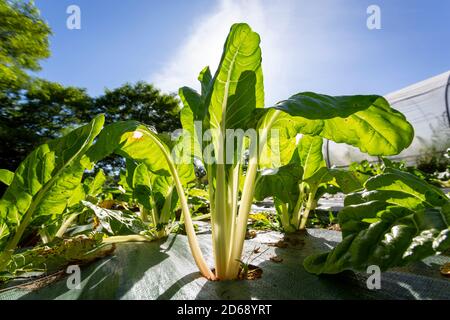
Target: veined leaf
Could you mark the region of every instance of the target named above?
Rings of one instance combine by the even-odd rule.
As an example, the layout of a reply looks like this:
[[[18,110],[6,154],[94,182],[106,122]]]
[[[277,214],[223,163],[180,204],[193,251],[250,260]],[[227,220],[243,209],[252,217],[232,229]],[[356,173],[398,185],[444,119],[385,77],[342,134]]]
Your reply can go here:
[[[198,77],[199,82],[200,80],[201,88],[201,94],[204,105],[208,105],[209,104],[208,97],[210,96],[212,88],[213,82],[213,80],[210,69],[208,66],[201,71]]]
[[[142,221],[140,218],[130,212],[121,212],[123,211],[104,209],[86,201],[81,202],[93,211],[97,217],[100,223],[104,230],[106,230],[109,235],[116,236],[121,235],[140,234],[145,232],[149,229]]]
[[[299,196],[299,182],[301,181],[302,169],[298,164],[294,163],[287,165],[280,168],[275,171],[271,170],[267,170],[260,175],[257,180],[255,190],[255,200],[261,201],[270,196],[280,199],[284,203],[294,205]]]
[[[353,172],[342,170],[333,169],[329,169],[330,175],[334,177],[336,183],[330,182],[328,183],[338,186],[346,194],[357,191],[363,189],[363,184],[357,175]]]
[[[297,149],[300,164],[303,168],[303,181],[311,177],[321,168],[326,166],[323,156],[322,149],[323,139],[319,136],[312,136],[304,135],[300,140]]]
[[[86,181],[84,182],[85,192],[87,194],[94,197],[101,193],[102,191],[103,185],[104,185],[106,181],[106,177],[103,170],[101,169],[100,169],[92,180]]]
[[[184,87],[179,89],[179,94],[184,106],[180,113],[180,119],[184,131],[183,134],[189,134],[189,140],[191,144],[191,154],[199,159],[203,159],[201,140],[202,142],[203,128],[203,122],[205,115],[203,111],[204,109],[206,112],[201,96],[194,90],[188,87]]]
[[[386,168],[385,173],[366,180],[365,187],[369,193],[365,196],[371,199],[383,197],[388,202],[394,204],[398,204],[406,207],[412,209],[427,207],[440,206],[444,205],[448,200],[444,192],[440,189],[409,173],[392,168]],[[370,190],[376,192],[371,194],[370,195]],[[409,201],[408,205],[405,200]]]
[[[133,196],[137,201],[140,204],[147,210],[151,210],[153,207],[151,199],[152,195],[152,189],[151,174],[145,164],[139,164],[133,172],[132,182]]]
[[[106,126],[98,138],[96,142],[87,154],[90,159],[95,162],[105,158],[105,157],[114,153],[141,163],[145,163],[151,171],[158,174],[169,175],[169,171],[167,163],[161,151],[156,145],[154,141],[147,135],[152,135],[156,140],[160,141],[162,145],[168,149],[165,143],[163,143],[157,135],[146,127],[138,122],[134,121],[119,122]]]
[[[233,25],[226,41],[222,58],[217,71],[213,80],[213,90],[209,106],[210,128],[225,129],[244,129],[251,118],[253,110],[264,106],[263,76],[261,66],[261,58],[260,39],[258,34],[252,31],[250,27],[246,24],[241,23]]]
[[[261,149],[259,160],[259,166],[261,169],[268,168],[277,168],[289,164],[292,160],[293,156],[297,155],[298,157],[296,142],[298,133],[296,128],[293,124],[293,120],[285,117],[278,111],[273,108],[267,108],[263,109],[257,109],[254,111],[255,127],[261,132],[267,131],[267,141],[262,145],[257,146]]]
[[[8,186],[10,185],[13,179],[14,175],[14,173],[8,170],[4,169],[0,169],[0,181]]]
[[[202,141],[203,131],[209,128],[208,114],[207,114],[213,83],[211,73],[209,67],[205,67],[200,73],[198,79],[201,84],[201,95],[191,88],[187,87],[183,87],[179,89],[179,95],[184,107],[182,109],[180,113],[180,120],[182,124],[182,128],[190,134],[191,144],[191,153],[199,159],[203,159],[202,149],[203,151]]]
[[[272,109],[282,111],[273,128],[281,128],[289,125],[295,128],[296,132],[311,135],[316,135],[340,143],[345,143],[357,147],[363,152],[372,155],[392,155],[397,154],[410,145],[414,136],[414,130],[401,113],[391,108],[389,104],[383,97],[374,95],[364,96],[360,95],[354,96],[339,96],[335,97],[308,92],[304,92],[295,95],[290,98],[275,105]],[[274,117],[274,112],[267,110],[264,117]]]
[[[0,258],[0,268],[4,267],[4,263],[8,260],[10,255],[17,245],[26,227],[36,217],[40,215],[56,215],[62,213],[66,207],[74,191],[80,184],[84,170],[92,164],[83,156],[103,127],[104,116],[100,115],[87,125],[74,130],[64,137],[50,141],[42,145],[32,152],[19,166],[15,173],[11,184],[0,201],[0,224],[4,230],[7,225],[9,235],[15,235],[12,239],[4,237],[0,247],[4,246],[7,239],[11,240]]]
[[[428,256],[438,254],[450,248],[449,232],[450,226],[450,201],[443,192],[411,174],[393,169],[388,169],[386,173],[374,177],[368,180],[365,185],[365,192],[348,196],[345,202],[346,207],[338,214],[339,223],[343,234],[343,241],[334,249],[330,252],[311,256],[304,261],[305,268],[311,273],[337,273],[347,269],[362,270],[370,265],[378,265],[383,270],[396,266],[402,266],[410,262],[420,260]]]

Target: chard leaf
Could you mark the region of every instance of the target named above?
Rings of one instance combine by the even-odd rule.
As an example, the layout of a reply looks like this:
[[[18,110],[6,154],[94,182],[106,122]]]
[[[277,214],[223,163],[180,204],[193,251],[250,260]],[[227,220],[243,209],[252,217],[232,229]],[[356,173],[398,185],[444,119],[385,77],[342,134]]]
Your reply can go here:
[[[91,161],[96,162],[114,153],[129,159],[132,159],[140,163],[145,163],[153,173],[165,175],[169,175],[169,168],[161,150],[157,147],[155,141],[150,136],[151,136],[167,149],[170,152],[166,144],[159,138],[157,134],[153,132],[143,125],[136,121],[119,122],[106,126],[98,138],[95,144],[87,154]]]
[[[335,179],[335,183],[331,182],[331,184],[335,185],[341,188],[342,191],[346,194],[357,191],[363,189],[363,184],[358,176],[353,172],[342,170],[333,169],[329,169],[330,175]]]
[[[321,168],[326,167],[326,165],[323,156],[322,149],[323,139],[319,136],[312,136],[304,135],[300,140],[297,148],[299,160],[300,165],[303,167],[303,175],[302,180],[306,180],[310,178]]]
[[[261,173],[256,182],[255,192],[254,196],[256,200],[261,201],[270,196],[278,199],[283,203],[294,205],[299,195],[299,181],[301,181],[302,169],[298,164],[294,163],[276,169],[278,170],[266,170]]]
[[[275,168],[283,166],[293,162],[293,157],[296,157],[296,161],[299,161],[296,143],[298,133],[292,119],[288,119],[286,116],[278,115],[274,108],[266,108],[264,109],[256,109],[254,113],[255,122],[257,122],[256,127],[260,132],[266,129],[270,129],[267,133],[267,142],[259,147],[262,147],[261,154],[259,158],[259,164],[260,168]]]
[[[202,140],[203,130],[209,127],[208,114],[209,99],[211,94],[213,81],[209,67],[205,67],[200,73],[198,79],[201,84],[201,95],[194,90],[188,87],[183,87],[179,89],[179,95],[184,107],[182,109],[180,113],[180,120],[184,131],[186,131],[190,135],[191,147],[191,154],[199,159],[203,159],[202,148]]]
[[[135,169],[133,173],[132,182],[133,198],[146,209],[150,211],[153,207],[151,199],[152,195],[152,191],[151,174],[145,164],[139,164]]]
[[[114,236],[122,235],[141,234],[147,232],[148,228],[142,220],[136,215],[131,212],[122,211],[116,210],[105,209],[97,206],[91,203],[86,201],[82,201],[83,205],[84,205],[93,211],[98,219],[103,229],[106,230],[109,235]]]
[[[208,97],[210,96],[212,88],[213,82],[213,80],[211,72],[209,67],[207,66],[201,71],[198,77],[199,82],[200,80],[201,88],[201,94],[204,106],[209,104]]]
[[[170,193],[175,192],[174,188],[174,184],[171,177],[156,175],[151,173],[144,164],[139,164],[134,171],[133,178],[133,197],[137,200],[139,204],[143,205],[145,209],[152,210],[155,205],[158,213],[161,213],[161,211],[164,206],[166,199],[170,199],[170,204],[169,213],[173,212],[174,206],[176,206],[177,197],[172,197]]]
[[[370,265],[377,265],[383,270],[397,266],[403,266],[411,262],[420,260],[432,255],[439,254],[450,248],[449,232],[450,224],[450,201],[440,190],[426,183],[413,175],[390,168],[386,173],[371,178],[365,183],[365,192],[349,195],[346,200],[344,209],[337,215],[343,234],[343,241],[330,252],[310,256],[303,263],[307,271],[318,274],[325,273],[338,273],[348,269],[363,270]]]
[[[404,206],[411,209],[438,206],[444,205],[448,200],[444,192],[440,189],[409,173],[392,168],[387,168],[384,174],[379,175],[369,179],[365,182],[365,187],[367,191],[372,191],[372,193],[365,194],[367,199],[379,199],[383,198],[387,202]]]
[[[0,282],[12,279],[30,272],[42,272],[47,274],[51,274],[60,271],[69,265],[74,264],[78,265],[87,263],[110,254],[115,250],[114,245],[102,243],[101,238],[95,237],[89,238],[85,236],[79,236],[69,239],[61,239],[57,238],[51,242],[44,245],[39,245],[27,251],[19,253],[13,255],[10,262],[7,267],[6,271],[0,274]]]
[[[310,92],[303,92],[295,95],[288,99],[277,104],[265,112],[264,117],[270,118],[274,116],[274,110],[282,111],[273,127],[281,129],[288,125],[294,127],[296,132],[311,135],[316,135],[340,143],[345,143],[357,147],[363,152],[372,155],[393,155],[397,154],[410,145],[414,136],[414,129],[406,120],[403,114],[391,108],[389,104],[383,97],[374,95],[338,96],[334,97]]]
[[[14,175],[14,173],[8,170],[4,169],[0,169],[0,182],[1,182],[8,186],[10,185],[13,179]]]
[[[5,250],[0,257],[0,269],[2,269],[19,242],[22,235],[29,223],[38,216],[54,216],[62,213],[70,201],[73,193],[80,185],[84,169],[92,165],[84,155],[102,129],[104,121],[104,115],[99,115],[87,125],[74,130],[65,136],[51,141],[38,147],[20,164],[9,187],[0,201],[0,221],[3,237],[0,241],[0,248],[6,246]]]
[[[202,148],[203,122],[205,115],[206,108],[204,106],[202,98],[195,90],[187,87],[184,87],[179,89],[179,94],[184,106],[180,113],[180,120],[184,131],[183,134],[189,134],[189,140],[191,144],[191,154],[199,159],[203,159]],[[200,124],[201,126],[195,125]]]
[[[223,129],[245,129],[247,124],[252,118],[253,110],[264,106],[263,76],[261,66],[261,59],[260,38],[258,34],[252,31],[250,27],[246,24],[241,23],[233,25],[227,38],[221,60],[217,71],[214,77],[211,97],[209,105],[210,128]]]
[[[83,185],[85,194],[89,195],[93,197],[97,196],[98,195],[102,192],[103,185],[104,185],[106,181],[106,177],[103,170],[101,169],[100,169],[92,180],[85,181]]]
[[[91,161],[96,162],[114,153],[127,159],[131,159],[138,163],[144,163],[151,172],[158,175],[170,176],[168,165],[163,153],[156,143],[162,145],[170,155],[171,153],[169,146],[175,145],[174,141],[169,140],[168,136],[159,135],[137,121],[126,121],[119,122],[106,126],[99,136],[96,142],[88,152],[87,155]],[[195,177],[195,173],[191,162],[185,163],[181,161],[177,166],[179,176],[183,183],[191,182]],[[184,150],[173,150],[172,155],[176,157]],[[127,181],[128,185],[132,181]]]

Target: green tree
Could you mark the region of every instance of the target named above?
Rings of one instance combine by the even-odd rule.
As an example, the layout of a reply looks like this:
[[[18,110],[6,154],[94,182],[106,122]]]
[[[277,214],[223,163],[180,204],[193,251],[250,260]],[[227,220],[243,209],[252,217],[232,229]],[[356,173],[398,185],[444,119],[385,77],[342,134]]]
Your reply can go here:
[[[0,167],[5,169],[14,170],[30,151],[46,140],[58,137],[75,127],[88,122],[96,115],[102,113],[106,114],[106,123],[112,123],[122,120],[134,119],[154,128],[159,132],[169,132],[181,127],[177,114],[179,110],[179,102],[175,96],[163,94],[152,85],[144,82],[139,82],[135,84],[126,84],[114,90],[106,90],[105,94],[95,99],[90,97],[85,89],[67,86],[41,79],[35,79],[29,86],[28,90],[22,90],[20,94],[8,97],[0,110],[0,138],[3,142],[0,146]],[[113,161],[109,159],[101,164],[109,173],[122,164],[119,160]]]
[[[136,120],[153,127],[159,132],[169,132],[182,127],[178,115],[180,109],[178,100],[175,95],[170,95],[164,94],[151,84],[141,81],[134,84],[127,83],[118,88],[112,90],[106,89],[105,94],[95,99],[95,113],[104,113],[106,116],[106,123],[112,123],[123,120]],[[93,115],[89,112],[86,121]]]
[[[148,126],[153,128],[158,132],[171,132],[182,127],[178,115],[180,108],[178,99],[173,95],[164,94],[151,84],[141,81],[133,84],[127,83],[113,90],[106,89],[104,95],[99,96],[95,101],[93,108],[83,115],[86,122],[91,118],[93,114],[105,113],[105,121],[107,124],[125,120],[137,120]],[[124,162],[122,158],[116,156],[112,156],[99,162],[97,166],[102,168],[108,175],[117,175],[119,168],[124,167]]]
[[[73,128],[82,124],[83,119],[93,105],[93,100],[84,89],[73,87],[66,87],[59,84],[36,78],[29,86],[28,90],[23,90],[20,95],[9,96],[0,110],[0,143],[0,167],[14,170],[27,154],[39,144],[46,140],[58,137]]]
[[[51,32],[49,27],[41,18],[38,10],[31,1],[29,2],[9,0],[0,0],[0,99],[12,91],[16,91],[25,87],[30,77],[26,71],[35,71],[40,69],[39,60],[49,57],[50,53],[49,48],[48,37]]]

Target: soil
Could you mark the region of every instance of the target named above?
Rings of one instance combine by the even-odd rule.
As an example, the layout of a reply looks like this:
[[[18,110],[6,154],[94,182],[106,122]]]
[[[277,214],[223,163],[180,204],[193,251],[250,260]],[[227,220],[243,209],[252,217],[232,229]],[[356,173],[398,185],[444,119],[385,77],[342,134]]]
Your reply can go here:
[[[263,270],[259,267],[254,265],[249,264],[245,266],[241,266],[238,276],[238,280],[254,280],[258,279],[262,277]],[[215,268],[211,269],[212,272],[215,273]]]
[[[238,278],[241,280],[254,280],[258,279],[262,277],[263,270],[259,267],[254,265],[249,264],[248,266],[247,264],[247,269],[245,272],[244,268],[241,268]]]

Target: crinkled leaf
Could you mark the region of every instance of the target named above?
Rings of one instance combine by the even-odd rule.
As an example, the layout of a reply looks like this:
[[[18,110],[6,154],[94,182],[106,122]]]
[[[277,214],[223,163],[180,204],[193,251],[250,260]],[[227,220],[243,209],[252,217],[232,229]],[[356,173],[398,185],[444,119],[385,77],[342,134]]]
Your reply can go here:
[[[140,234],[145,232],[149,229],[142,220],[136,215],[130,212],[116,210],[104,209],[86,201],[81,202],[93,211],[98,219],[103,229],[107,231],[108,234],[112,236],[123,235]]]
[[[339,222],[343,235],[343,241],[334,249],[330,252],[311,256],[304,261],[305,268],[310,272],[318,274],[323,273],[337,273],[347,269],[363,270],[370,265],[377,265],[383,270],[396,266],[403,266],[410,262],[421,260],[428,256],[438,254],[450,248],[449,232],[450,224],[450,201],[439,189],[427,184],[413,175],[390,168],[386,173],[367,180],[365,192],[349,195],[345,202],[345,207],[338,215]]]
[[[63,212],[70,201],[74,191],[79,187],[84,170],[91,165],[84,155],[102,129],[104,121],[104,115],[99,115],[91,123],[74,130],[62,138],[55,139],[38,147],[21,163],[15,173],[14,178],[0,202],[0,225],[7,225],[10,234],[14,234],[18,227],[27,215],[28,222],[40,215],[57,215]],[[8,237],[3,237],[0,248]]]
[[[445,194],[438,188],[427,183],[423,180],[409,173],[391,168],[387,168],[384,174],[379,175],[369,179],[365,184],[365,189],[370,192],[365,197],[371,200],[375,199],[382,199],[389,203],[401,205],[411,209],[438,206],[444,205],[448,200]]]
[[[272,118],[275,114],[275,110],[282,110],[273,128],[283,128],[290,125],[296,132],[311,135],[316,135],[340,143],[345,143],[357,147],[363,152],[372,155],[393,155],[397,154],[410,145],[414,136],[413,127],[408,123],[403,114],[391,108],[389,104],[383,97],[374,95],[338,96],[334,97],[310,92],[304,92],[295,95],[288,99],[279,103],[265,111],[264,118]]]

